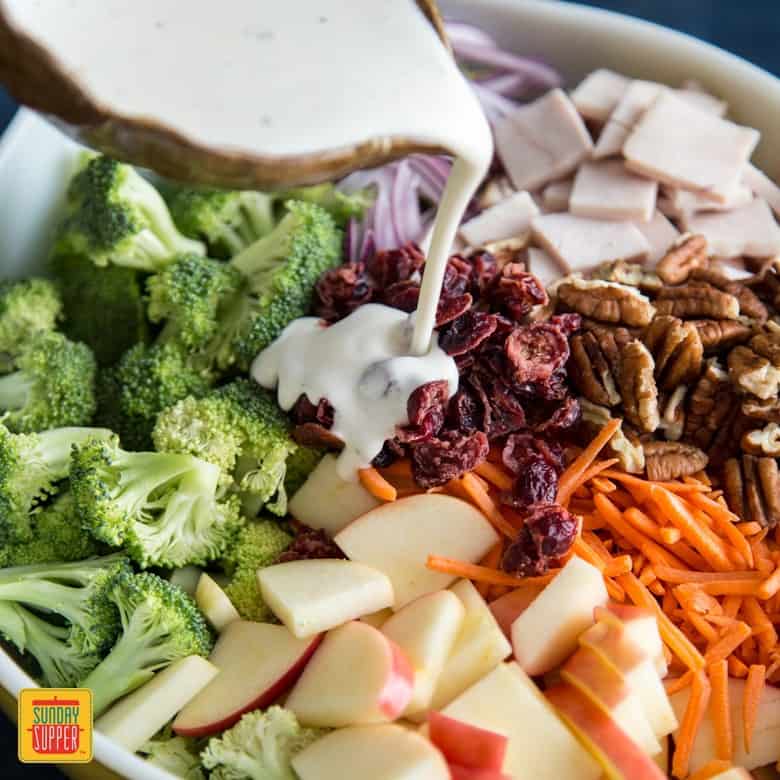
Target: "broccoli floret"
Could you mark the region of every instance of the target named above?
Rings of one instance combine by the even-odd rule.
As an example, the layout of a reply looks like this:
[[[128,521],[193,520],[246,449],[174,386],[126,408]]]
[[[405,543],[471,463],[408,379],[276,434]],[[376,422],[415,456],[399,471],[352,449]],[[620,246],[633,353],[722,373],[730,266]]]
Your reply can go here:
[[[102,554],[103,546],[82,529],[80,517],[71,494],[67,492],[57,498],[55,502],[37,511],[29,517],[31,538],[25,541],[12,543],[0,547],[0,566],[18,566],[42,563],[79,561]]]
[[[266,712],[256,711],[246,713],[237,724],[218,737],[212,738],[201,755],[203,766],[211,771],[210,780],[297,780],[297,775],[291,765],[293,758],[302,750],[325,734],[328,730],[302,727],[292,712],[278,706],[272,706]]]
[[[273,615],[262,599],[257,579],[257,571],[275,563],[280,555],[287,549],[292,541],[292,536],[275,520],[261,520],[246,525],[239,534],[236,544],[227,551],[223,559],[223,566],[231,576],[231,581],[225,586],[225,592],[243,619],[265,622],[273,619]]]
[[[235,345],[239,366],[246,368],[260,351],[269,345],[291,321],[306,314],[310,307],[313,290],[321,273],[341,263],[342,247],[342,232],[328,213],[317,205],[290,200],[287,204],[288,212],[271,233],[246,249],[231,260],[231,264],[242,272],[247,280],[249,296]]]
[[[0,281],[0,352],[4,361],[19,354],[22,347],[27,344],[31,337],[39,331],[53,331],[61,317],[63,305],[56,287],[50,280],[31,278],[20,281]]]
[[[84,653],[72,644],[68,627],[51,623],[15,602],[0,602],[0,635],[16,646],[19,651],[30,655],[35,659],[40,669],[43,683],[51,687],[74,687],[100,662],[100,656],[96,653]]]
[[[159,413],[187,396],[199,397],[208,393],[212,380],[211,375],[193,366],[181,348],[174,343],[157,343],[150,346],[139,344],[127,352],[116,366],[103,372],[97,387],[98,404],[97,421],[118,433],[124,446],[134,449],[142,450],[151,448],[151,433]]]
[[[339,190],[330,182],[317,185],[287,190],[278,195],[283,201],[292,200],[298,200],[318,205],[328,211],[340,227],[344,227],[352,218],[360,220],[364,215],[367,208],[371,206],[374,200],[373,194],[368,190],[359,190],[349,195]]]
[[[50,269],[56,279],[64,303],[65,319],[63,330],[70,339],[87,344],[93,351],[100,367],[114,365],[128,349],[140,342],[146,342],[149,337],[149,327],[146,317],[141,274],[133,269],[114,266],[99,268],[87,257],[72,255],[55,255],[50,262]]]
[[[176,660],[191,655],[207,656],[212,649],[213,639],[205,619],[191,598],[180,589],[151,573],[132,574],[126,571],[116,579],[113,589],[113,597],[119,611],[121,626],[120,636],[111,651],[89,675],[81,681],[81,686],[92,689],[94,715],[98,716],[116,700],[150,680],[156,672]]]
[[[106,439],[111,436],[111,431],[94,428],[59,428],[36,434],[13,434],[0,423],[0,545],[30,541],[32,537],[30,513],[37,503],[56,491],[58,482],[68,475],[70,464],[70,454],[72,445],[89,440]]]
[[[203,350],[219,335],[224,307],[241,291],[243,280],[241,273],[235,268],[212,259],[196,255],[184,255],[162,272],[149,278],[147,285],[149,296],[149,317],[154,323],[165,322],[162,341],[175,340],[189,352]]]
[[[202,399],[187,398],[159,414],[153,437],[155,446],[159,451],[188,453],[218,465],[226,479],[223,484],[232,484],[238,492],[251,496],[258,504],[279,515],[286,514],[287,498],[285,482],[287,460],[301,449],[290,437],[291,426],[287,416],[281,411],[272,394],[260,388],[250,380],[239,379],[214,391]]]
[[[25,607],[57,616],[66,622],[68,644],[81,654],[90,655],[106,650],[115,641],[119,628],[118,612],[112,600],[114,584],[123,572],[129,571],[127,560],[119,554],[70,563],[49,563],[0,569],[0,603],[18,603]]]
[[[189,455],[147,452],[129,452],[121,450],[115,436],[112,440],[94,440],[73,447],[70,476],[72,492],[84,526],[99,540],[113,546],[125,546],[128,554],[142,566],[178,567],[188,564],[202,564],[220,557],[233,541],[237,531],[243,523],[236,498],[217,501],[219,469],[212,464]]]
[[[94,387],[96,367],[94,356],[87,345],[69,341],[64,335],[54,332],[39,332],[31,338],[15,361],[15,372],[0,377],[0,412],[6,412],[2,420],[9,429],[18,432],[32,432],[65,426],[84,425],[91,421],[96,407]]]
[[[163,732],[145,743],[138,752],[145,756],[148,762],[163,769],[184,780],[205,780],[205,774],[201,765],[200,754],[204,745],[204,741],[180,736],[171,736],[167,727]]]
[[[104,156],[85,153],[81,166],[70,183],[67,194],[66,213],[55,244],[55,254],[74,254],[89,257],[97,266],[118,265],[149,272],[156,272],[171,263],[179,253],[205,254],[203,243],[186,238],[178,231],[160,193],[130,166]]]
[[[251,191],[228,191],[213,189],[199,189],[183,188],[176,191],[169,200],[171,214],[179,230],[188,237],[205,242],[213,256],[225,259],[232,257],[271,231],[274,225],[273,197],[261,192]]]

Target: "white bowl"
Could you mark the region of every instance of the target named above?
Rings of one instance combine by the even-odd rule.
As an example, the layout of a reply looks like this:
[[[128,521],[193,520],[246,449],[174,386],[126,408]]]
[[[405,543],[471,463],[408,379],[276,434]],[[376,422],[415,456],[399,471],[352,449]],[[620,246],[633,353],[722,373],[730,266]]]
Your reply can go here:
[[[695,79],[711,92],[729,102],[731,118],[762,131],[762,138],[756,160],[776,180],[780,175],[780,80],[735,56],[683,34],[649,23],[602,10],[546,0],[439,0],[448,18],[477,23],[514,51],[545,59],[562,71],[570,86],[596,67],[608,67],[632,76],[679,85],[684,79]],[[41,269],[75,146],[37,116],[23,109],[14,120],[0,143],[0,277],[21,276]],[[102,765],[101,777],[112,772],[134,780],[169,780],[173,776],[148,764],[97,733],[95,743],[95,763]],[[0,652],[0,686],[14,697],[20,688],[35,685],[10,658]],[[94,763],[89,774],[71,767],[73,775],[96,777]]]

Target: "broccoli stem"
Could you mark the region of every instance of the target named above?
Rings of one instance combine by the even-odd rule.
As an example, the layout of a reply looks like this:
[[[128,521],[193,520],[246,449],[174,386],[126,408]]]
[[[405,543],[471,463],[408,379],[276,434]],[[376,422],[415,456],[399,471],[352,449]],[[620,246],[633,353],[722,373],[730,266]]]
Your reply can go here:
[[[55,608],[57,613],[65,618],[71,623],[78,625],[84,623],[84,612],[83,589],[79,587],[72,587],[41,579],[21,579],[9,582],[0,582],[0,601],[17,601],[44,610]]]
[[[69,468],[71,452],[74,444],[80,445],[89,440],[94,439],[108,440],[112,436],[112,432],[107,429],[83,427],[64,427],[46,431],[36,434],[38,441],[34,458],[45,463],[50,472],[63,475],[67,475]]]
[[[17,371],[6,376],[0,377],[0,409],[9,410],[19,410],[24,408],[28,401],[29,395],[35,383],[34,380],[21,371]]]

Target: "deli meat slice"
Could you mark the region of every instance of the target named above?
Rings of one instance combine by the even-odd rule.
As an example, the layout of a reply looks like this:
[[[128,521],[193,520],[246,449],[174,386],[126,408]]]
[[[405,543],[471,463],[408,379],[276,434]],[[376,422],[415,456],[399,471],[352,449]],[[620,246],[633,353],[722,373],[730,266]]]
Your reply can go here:
[[[654,266],[667,252],[677,240],[680,234],[677,229],[660,211],[656,210],[651,220],[647,222],[635,222],[634,224],[647,241],[650,247],[650,251],[647,259],[648,263]]]
[[[542,193],[542,202],[544,209],[548,212],[556,212],[567,211],[569,208],[569,200],[571,195],[573,184],[573,179],[566,179],[566,180],[554,182],[546,186]]]
[[[552,256],[575,272],[589,269],[603,262],[621,259],[645,261],[650,253],[650,245],[636,226],[629,222],[599,220],[568,214],[547,214],[535,218],[532,222],[532,234],[535,241]]]
[[[663,91],[641,118],[623,146],[623,153],[630,169],[669,185],[697,191],[722,203],[738,188],[744,169],[758,142],[760,135],[756,130],[740,126],[692,107],[683,100],[667,91]]]
[[[754,198],[751,188],[745,185],[743,175],[743,181],[726,199],[723,203],[718,203],[698,192],[671,187],[665,189],[665,194],[670,208],[676,216],[682,217],[693,212],[706,211],[718,211],[731,210],[748,204]]]
[[[535,247],[528,247],[527,254],[528,270],[533,274],[547,287],[564,275],[571,273],[571,269],[560,261],[549,254],[545,250]]]
[[[761,258],[772,256],[780,252],[780,226],[776,221],[766,201],[757,197],[747,205],[731,211],[693,214],[683,220],[683,226],[689,232],[704,235],[707,239],[710,250],[714,256],[727,258],[743,256]]]
[[[607,160],[609,161],[586,162],[581,165],[576,175],[569,203],[569,209],[574,215],[610,220],[626,220],[649,221],[652,217],[655,209],[658,186],[657,182],[639,176],[627,170],[621,160]]]
[[[531,220],[541,212],[528,192],[517,192],[493,206],[461,225],[460,234],[470,246],[476,247],[492,241],[499,241],[509,238],[518,236],[529,230]]]
[[[505,117],[495,127],[496,149],[513,184],[517,190],[535,190],[554,180],[567,177],[592,150],[592,141],[583,121],[572,102],[562,90],[555,89],[532,103],[522,106]]]
[[[780,187],[776,184],[765,174],[759,169],[752,164],[748,164],[745,169],[743,176],[743,181],[752,191],[756,196],[764,199],[776,214],[780,217]]]
[[[605,122],[620,101],[630,82],[629,78],[608,69],[599,69],[589,74],[571,93],[571,99],[578,111],[584,118],[599,122]]]

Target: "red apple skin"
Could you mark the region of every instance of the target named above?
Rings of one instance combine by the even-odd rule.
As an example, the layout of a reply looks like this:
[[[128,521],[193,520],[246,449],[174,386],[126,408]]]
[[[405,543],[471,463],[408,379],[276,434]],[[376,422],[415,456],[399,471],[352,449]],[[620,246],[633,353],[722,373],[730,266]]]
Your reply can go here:
[[[451,776],[451,780],[513,780],[510,776],[495,770],[465,767],[454,764],[448,764]]]
[[[609,602],[606,608],[599,607],[594,610],[594,616],[597,621],[605,612],[609,612],[624,622],[629,622],[635,619],[641,619],[656,616],[651,611],[645,608],[632,605],[621,604],[614,602]]]
[[[285,693],[292,688],[302,673],[306,665],[322,641],[324,634],[319,634],[314,637],[304,652],[282,677],[252,700],[240,705],[238,709],[221,719],[198,726],[188,727],[174,726],[173,730],[178,736],[195,737],[209,736],[220,732],[236,724],[244,713],[257,709],[264,709],[272,704]]]
[[[428,716],[429,739],[439,749],[450,764],[456,765],[461,769],[475,770],[479,769],[500,772],[503,766],[508,743],[507,737],[492,731],[486,730],[433,711]]]
[[[506,637],[511,641],[511,626],[517,617],[522,614],[543,589],[544,585],[528,584],[515,589],[493,601],[489,605],[490,610]]]
[[[605,713],[578,690],[566,683],[561,683],[546,690],[544,695],[565,721],[589,740],[601,755],[593,755],[604,767],[607,777],[625,780],[666,780],[666,776],[652,759],[645,754],[641,750],[615,723],[610,716]]]
[[[400,716],[406,708],[410,701],[413,693],[415,675],[414,670],[406,655],[398,644],[388,638],[385,638],[390,647],[391,657],[391,673],[378,703],[379,710],[393,721]]]

